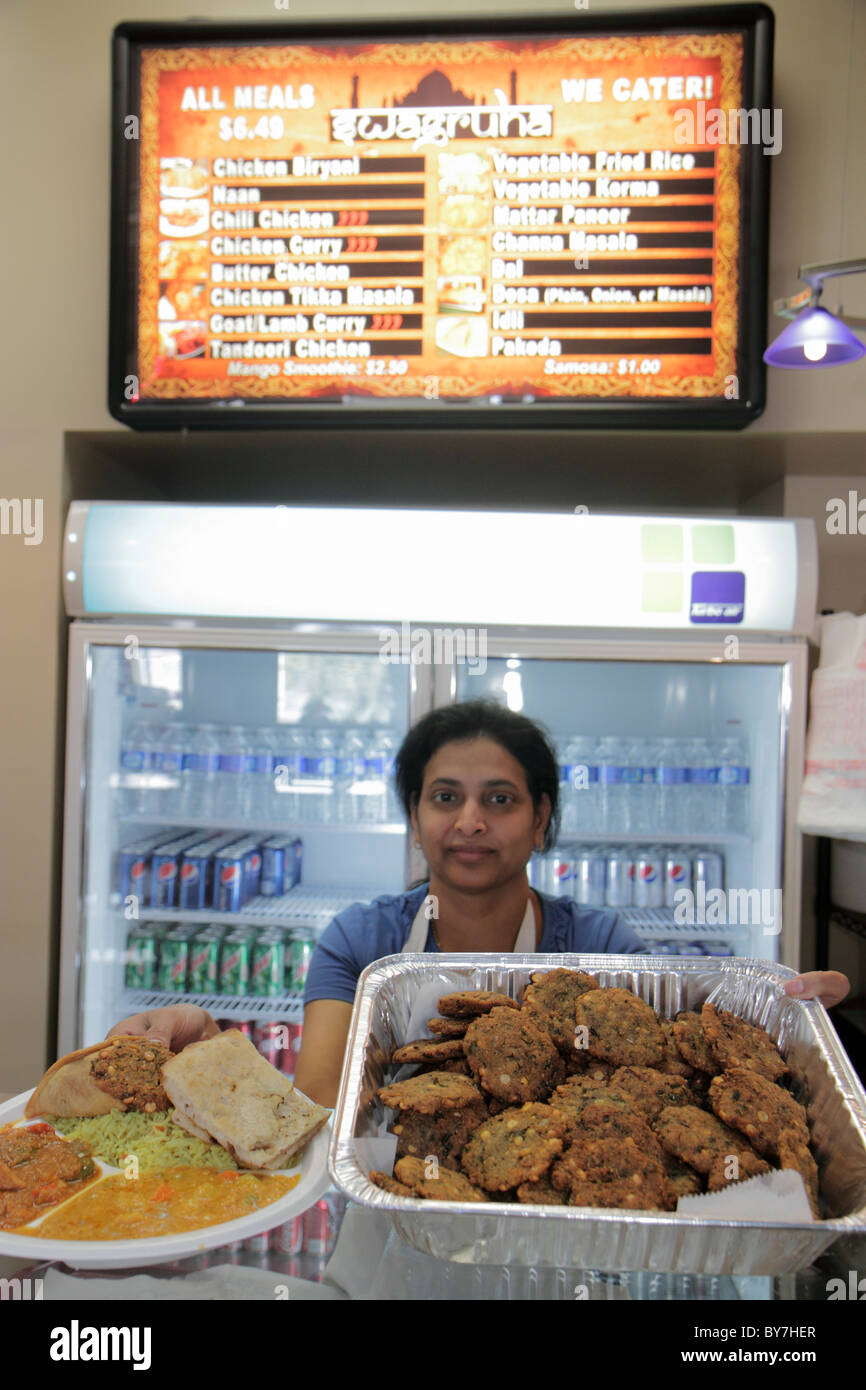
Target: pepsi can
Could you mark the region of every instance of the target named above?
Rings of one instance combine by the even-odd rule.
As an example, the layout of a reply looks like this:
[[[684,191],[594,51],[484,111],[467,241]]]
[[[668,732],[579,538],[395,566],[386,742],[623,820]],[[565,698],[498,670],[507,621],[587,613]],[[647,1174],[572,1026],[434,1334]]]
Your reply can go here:
[[[144,904],[150,893],[150,874],[151,854],[137,849],[128,849],[119,851],[117,869],[117,890],[122,904],[128,897],[135,897],[140,905]]]
[[[208,867],[210,854],[206,847],[201,846],[185,851],[182,855],[179,874],[178,906],[185,910],[203,910],[207,905]]]
[[[666,855],[664,861],[664,904],[668,907],[676,907],[675,894],[682,889],[692,890],[692,874],[691,863],[687,856],[674,854]]]
[[[591,907],[603,907],[605,903],[605,890],[606,864],[604,856],[600,852],[589,850],[579,851],[574,867],[574,882],[573,895],[578,904]]]
[[[262,847],[262,863],[260,892],[263,897],[281,896],[284,890],[283,886],[285,867],[286,850],[284,842],[278,841],[268,841]]]
[[[572,897],[574,880],[574,866],[572,861],[556,854],[549,854],[541,857],[539,861],[540,877],[539,887],[542,891],[556,897]]]
[[[724,888],[724,865],[722,856],[717,853],[702,850],[692,858],[693,881],[695,885],[703,880],[707,891]]]
[[[151,908],[167,910],[178,906],[177,894],[179,871],[179,855],[172,845],[171,850],[155,852],[151,862]]]
[[[608,855],[606,866],[605,889],[605,905],[611,907],[628,907],[632,906],[633,894],[634,862],[629,852],[622,850],[615,850]]]
[[[639,851],[635,860],[633,886],[633,903],[635,907],[648,908],[662,907],[664,900],[664,864],[661,856],[649,851]]]
[[[245,847],[244,862],[244,901],[246,902],[258,896],[260,892],[262,869],[262,856],[260,847],[258,843],[250,843]]]
[[[244,866],[243,856],[230,851],[216,855],[214,867],[213,906],[217,911],[239,912],[243,906]]]

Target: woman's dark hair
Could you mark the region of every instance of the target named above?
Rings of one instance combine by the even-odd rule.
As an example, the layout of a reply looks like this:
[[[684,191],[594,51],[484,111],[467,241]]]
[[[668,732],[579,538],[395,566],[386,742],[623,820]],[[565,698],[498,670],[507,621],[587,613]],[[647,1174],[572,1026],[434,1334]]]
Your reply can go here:
[[[420,794],[427,765],[436,752],[447,743],[485,737],[498,743],[522,765],[533,804],[537,809],[544,794],[550,799],[551,814],[544,841],[544,850],[550,849],[556,841],[559,826],[558,765],[556,754],[550,738],[540,726],[525,716],[514,712],[494,701],[481,699],[441,707],[430,712],[409,730],[395,758],[394,774],[397,791],[408,818]]]

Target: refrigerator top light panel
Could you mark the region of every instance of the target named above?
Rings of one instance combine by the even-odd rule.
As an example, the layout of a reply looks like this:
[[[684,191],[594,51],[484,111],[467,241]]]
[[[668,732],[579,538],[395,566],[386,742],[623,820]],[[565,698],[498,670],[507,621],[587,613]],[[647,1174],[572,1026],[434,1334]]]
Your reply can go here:
[[[715,631],[810,634],[814,618],[817,581],[816,541],[813,522],[782,519],[711,518],[382,509],[205,506],[76,502],[69,508],[64,551],[65,611],[72,617],[124,615],[349,623],[461,623],[498,626]]]

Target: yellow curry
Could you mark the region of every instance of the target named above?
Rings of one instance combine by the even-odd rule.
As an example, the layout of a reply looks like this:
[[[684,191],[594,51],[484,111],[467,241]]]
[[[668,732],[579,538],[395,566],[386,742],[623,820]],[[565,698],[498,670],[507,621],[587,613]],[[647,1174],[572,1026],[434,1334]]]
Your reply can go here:
[[[257,1175],[242,1172],[176,1167],[153,1173],[144,1173],[134,1180],[118,1174],[106,1178],[50,1216],[39,1225],[23,1232],[34,1237],[71,1240],[116,1240],[177,1234],[237,1219],[280,1199],[300,1181],[300,1174],[289,1177],[277,1174]]]

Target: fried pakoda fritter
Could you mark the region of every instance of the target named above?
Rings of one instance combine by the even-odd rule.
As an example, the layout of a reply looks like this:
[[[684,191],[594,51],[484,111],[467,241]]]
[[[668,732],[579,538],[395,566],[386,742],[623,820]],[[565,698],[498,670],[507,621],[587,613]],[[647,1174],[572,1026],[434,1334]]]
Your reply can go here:
[[[695,1074],[694,1066],[687,1062],[677,1046],[673,1020],[662,1016],[659,1021],[663,1033],[665,1050],[662,1062],[658,1069],[664,1073],[690,1080]]]
[[[699,1195],[703,1192],[703,1183],[700,1175],[691,1166],[662,1149],[665,1173],[666,1210],[675,1210],[680,1197]]]
[[[742,1132],[759,1153],[772,1158],[777,1158],[780,1143],[786,1140],[804,1145],[808,1144],[809,1134],[806,1113],[791,1094],[758,1072],[744,1068],[732,1068],[712,1080],[709,1092],[710,1104],[714,1113],[726,1124]]]
[[[628,990],[617,988],[588,990],[575,1004],[576,1028],[583,1026],[587,1029],[586,1048],[591,1055],[618,1066],[657,1066],[664,1058],[664,1040],[657,1015],[653,1009]]]
[[[734,1154],[730,1154],[725,1157],[719,1156],[712,1162],[707,1178],[707,1192],[718,1192],[730,1185],[771,1171],[769,1164],[755,1154],[753,1150],[745,1151],[740,1150]]]
[[[443,1040],[463,1038],[471,1020],[470,1018],[449,1018],[435,1017],[428,1020],[428,1028],[437,1040]]]
[[[494,1008],[503,1007],[517,1010],[519,1006],[517,1001],[503,994],[491,991],[460,991],[440,998],[438,1002],[439,1013],[445,1016],[471,1019],[490,1012]]]
[[[692,1093],[685,1080],[664,1073],[656,1069],[647,1067],[623,1067],[615,1071],[610,1082],[611,1089],[630,1096],[635,1108],[646,1118],[653,1119],[666,1107],[693,1103]]]
[[[472,1182],[490,1192],[503,1192],[527,1182],[539,1181],[547,1172],[554,1158],[562,1152],[565,1130],[561,1116],[549,1106],[528,1102],[520,1108],[512,1108],[479,1126],[470,1137],[463,1151],[462,1166]]]
[[[590,1136],[576,1140],[560,1159],[555,1162],[551,1171],[551,1182],[556,1189],[568,1192],[568,1205],[600,1207],[619,1207],[635,1210],[652,1210],[662,1207],[666,1199],[664,1165],[661,1158],[638,1147],[632,1139]]]
[[[516,1194],[519,1203],[534,1205],[564,1205],[566,1200],[565,1195],[554,1187],[546,1176],[537,1181],[523,1183],[518,1186]]]
[[[394,1171],[400,1182],[406,1184],[415,1195],[431,1200],[440,1200],[464,1202],[485,1202],[489,1200],[486,1194],[470,1183],[463,1173],[446,1169],[438,1171],[435,1177],[430,1174],[434,1166],[415,1157],[404,1157],[396,1161]]]
[[[654,1131],[663,1148],[705,1176],[732,1157],[737,1158],[739,1164],[752,1168],[756,1162],[760,1167],[755,1171],[769,1171],[769,1166],[761,1160],[741,1134],[725,1125],[713,1115],[696,1107],[688,1106],[666,1107],[653,1123]]]
[[[459,1160],[468,1137],[489,1115],[482,1099],[475,1103],[456,1109],[446,1109],[433,1114],[422,1114],[412,1110],[401,1110],[398,1122],[393,1125],[392,1132],[398,1137],[397,1155],[421,1158],[435,1157],[443,1167],[458,1171],[460,1166]]]
[[[397,1065],[422,1063],[437,1063],[464,1058],[462,1039],[458,1039],[436,1040],[423,1039],[411,1042],[395,1050],[391,1058],[392,1064]]]
[[[421,1114],[433,1115],[441,1110],[477,1105],[483,1099],[481,1092],[472,1080],[459,1074],[442,1071],[434,1071],[380,1088],[377,1094],[386,1106],[401,1110],[414,1110]]]
[[[818,1220],[819,1216],[819,1183],[817,1166],[806,1144],[786,1135],[780,1140],[778,1148],[778,1159],[780,1168],[784,1170],[793,1170],[800,1173],[805,1184],[813,1214]]]
[[[484,1092],[502,1102],[513,1105],[544,1099],[564,1077],[564,1067],[550,1036],[534,1022],[532,1016],[521,1010],[495,1008],[488,1014],[476,1019],[467,1031],[463,1044],[469,1067]]]
[[[370,1181],[383,1190],[392,1195],[404,1197],[413,1197],[413,1192],[409,1187],[392,1177],[380,1171],[374,1170],[369,1173]]]
[[[776,1045],[766,1031],[751,1024],[724,1010],[717,1010],[711,1003],[704,1003],[701,1013],[701,1022],[713,1056],[721,1072],[740,1066],[755,1071],[774,1082],[787,1075],[788,1069]]]
[[[558,1050],[566,1057],[575,1052],[575,1006],[578,999],[588,991],[598,988],[598,981],[592,976],[576,970],[557,969],[546,973],[534,973],[524,995],[523,1007],[531,1013],[538,1024],[547,1031]]]
[[[702,1027],[701,1016],[695,1012],[685,1011],[678,1014],[673,1026],[674,1040],[681,1056],[697,1072],[712,1075],[718,1074],[721,1069],[713,1056]]]

